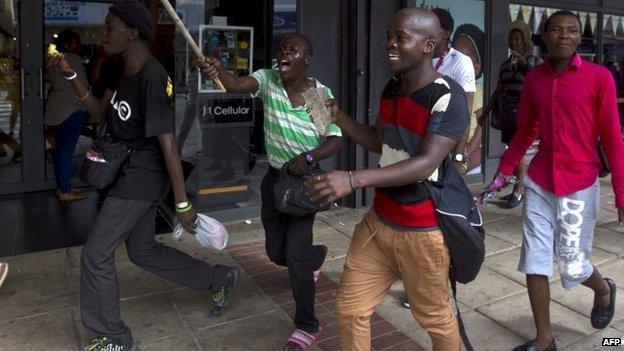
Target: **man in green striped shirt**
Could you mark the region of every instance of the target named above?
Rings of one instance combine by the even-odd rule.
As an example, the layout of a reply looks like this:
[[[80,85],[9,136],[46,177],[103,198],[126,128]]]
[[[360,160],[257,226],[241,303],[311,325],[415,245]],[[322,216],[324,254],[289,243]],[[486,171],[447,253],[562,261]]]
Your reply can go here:
[[[278,70],[262,69],[255,72],[249,77],[238,77],[226,71],[217,59],[210,58],[208,63],[201,63],[202,74],[209,79],[219,78],[228,92],[241,93],[250,93],[262,100],[264,105],[264,126],[266,150],[271,167],[262,182],[261,189],[262,201],[261,218],[265,230],[267,254],[273,262],[288,268],[296,308],[294,321],[295,329],[285,345],[285,350],[302,350],[308,348],[322,331],[314,312],[315,284],[328,251],[325,245],[312,245],[312,231],[315,215],[300,217],[292,217],[277,211],[274,202],[274,184],[278,177],[278,172],[284,164],[288,164],[289,170],[296,175],[306,174],[311,167],[319,161],[335,154],[340,150],[342,134],[340,128],[333,124],[329,125],[324,138],[313,122],[305,100],[302,94],[310,88],[327,88],[317,80],[306,76],[307,68],[311,61],[313,50],[311,42],[304,36],[297,34],[285,36],[276,54]]]

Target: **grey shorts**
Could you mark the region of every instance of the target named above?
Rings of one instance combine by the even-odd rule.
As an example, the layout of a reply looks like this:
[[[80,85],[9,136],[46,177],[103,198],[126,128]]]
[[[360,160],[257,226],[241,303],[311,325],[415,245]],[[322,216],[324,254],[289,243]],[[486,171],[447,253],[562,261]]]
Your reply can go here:
[[[562,281],[563,288],[569,289],[589,278],[593,272],[593,267],[590,261],[594,230],[599,208],[600,184],[598,180],[590,187],[569,195],[558,197],[540,187],[527,176],[524,183],[525,191],[525,199],[523,211],[523,231],[524,237],[518,270],[526,274],[553,276],[553,261],[557,262]]]

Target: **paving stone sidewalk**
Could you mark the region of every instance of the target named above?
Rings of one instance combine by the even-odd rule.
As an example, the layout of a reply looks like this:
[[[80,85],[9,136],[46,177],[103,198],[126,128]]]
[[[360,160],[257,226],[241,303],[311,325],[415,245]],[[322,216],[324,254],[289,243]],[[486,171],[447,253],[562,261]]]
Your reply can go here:
[[[218,318],[209,315],[210,299],[207,294],[193,291],[156,277],[135,267],[128,259],[123,246],[117,252],[117,265],[123,318],[132,329],[140,350],[279,350],[292,330],[293,302],[289,292],[286,272],[268,262],[263,249],[264,234],[258,218],[227,223],[231,241],[226,251],[216,252],[201,249],[191,236],[175,242],[169,234],[159,236],[158,240],[181,249],[194,256],[213,263],[236,264],[244,268],[232,308]],[[89,338],[81,324],[79,310],[79,267],[80,247],[0,258],[11,265],[10,275],[0,290],[0,351],[43,350],[78,350],[88,342]],[[510,350],[535,334],[524,278],[516,269],[522,240],[520,208],[510,210],[501,208],[502,203],[495,201],[482,208],[486,231],[487,258],[478,279],[467,285],[460,285],[458,297],[460,308],[470,337],[477,351]],[[624,337],[624,291],[618,288],[619,297],[614,321],[607,329],[600,331],[592,329],[589,320],[593,297],[590,290],[581,286],[570,291],[564,290],[556,277],[551,284],[551,315],[559,350],[581,351],[592,350],[617,350],[623,347],[602,347],[603,337]],[[315,242],[329,246],[329,254],[318,284],[317,307],[319,317],[327,332],[313,350],[338,350],[337,333],[332,303],[354,226],[367,210],[337,208],[319,215],[315,225]],[[373,349],[378,350],[429,350],[431,346],[428,336],[413,319],[409,310],[400,307],[401,283],[397,282],[377,309],[373,321]],[[604,275],[612,277],[624,288],[624,229],[618,226],[610,182],[605,180],[602,185],[601,212],[595,236],[592,260]]]

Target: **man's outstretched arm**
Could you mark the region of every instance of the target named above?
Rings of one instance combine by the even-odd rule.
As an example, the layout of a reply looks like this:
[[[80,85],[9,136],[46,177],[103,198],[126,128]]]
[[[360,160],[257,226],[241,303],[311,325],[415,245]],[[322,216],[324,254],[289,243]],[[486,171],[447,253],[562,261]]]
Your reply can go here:
[[[368,151],[377,153],[381,153],[382,147],[382,131],[380,122],[378,117],[376,126],[372,126],[364,124],[358,122],[341,111],[336,102],[332,100],[328,104],[332,110],[333,122],[341,128],[342,132],[348,136]]]
[[[201,73],[205,78],[212,79],[219,78],[228,92],[235,93],[255,93],[259,87],[258,81],[254,78],[247,76],[239,77],[225,70],[218,59],[214,58],[207,58],[206,62],[199,60],[198,64]]]
[[[428,132],[423,142],[422,154],[396,163],[388,166],[375,169],[368,169],[349,172],[341,171],[332,171],[311,180],[309,184],[311,200],[325,205],[330,204],[352,192],[355,188],[374,187],[396,187],[422,181],[428,179],[456,145],[458,141],[432,132]]]

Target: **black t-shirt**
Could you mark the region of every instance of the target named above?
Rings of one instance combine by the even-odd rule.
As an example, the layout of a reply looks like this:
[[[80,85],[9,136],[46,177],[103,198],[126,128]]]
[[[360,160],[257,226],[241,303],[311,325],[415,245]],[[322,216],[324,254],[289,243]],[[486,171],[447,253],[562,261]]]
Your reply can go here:
[[[121,56],[112,56],[107,58],[102,62],[100,67],[99,78],[92,86],[91,92],[94,97],[101,98],[107,89],[113,92],[116,90],[123,72],[123,62]]]
[[[171,81],[163,67],[153,56],[146,63],[138,74],[131,76],[122,76],[108,108],[107,115],[107,125],[108,131],[115,140],[126,142],[136,147],[121,171],[118,179],[109,194],[121,198],[155,201],[161,200],[166,196],[169,186],[168,175],[163,155],[157,136],[168,133],[174,133],[174,114],[172,106],[173,93]]]

